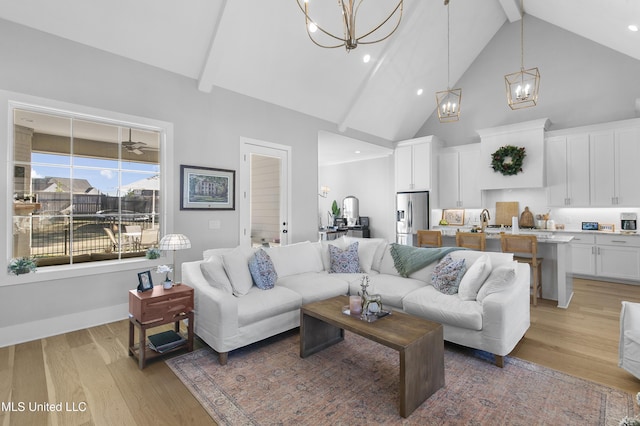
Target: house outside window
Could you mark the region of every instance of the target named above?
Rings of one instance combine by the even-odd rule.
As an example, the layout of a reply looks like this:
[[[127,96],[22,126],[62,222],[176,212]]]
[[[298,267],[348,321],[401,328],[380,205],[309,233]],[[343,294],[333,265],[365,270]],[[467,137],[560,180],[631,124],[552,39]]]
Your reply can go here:
[[[35,257],[38,267],[143,257],[148,248],[157,247],[162,223],[161,153],[163,136],[162,129],[99,117],[88,118],[84,115],[24,107],[12,109],[13,119],[13,178],[10,182],[13,205],[11,257]]]

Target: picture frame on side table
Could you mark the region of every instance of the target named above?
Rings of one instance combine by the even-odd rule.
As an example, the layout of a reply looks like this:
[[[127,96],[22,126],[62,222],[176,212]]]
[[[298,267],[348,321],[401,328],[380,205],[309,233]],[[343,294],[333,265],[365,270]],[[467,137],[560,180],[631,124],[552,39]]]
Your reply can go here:
[[[444,209],[442,215],[442,219],[446,221],[449,225],[460,226],[464,225],[464,217],[465,209]]]
[[[180,186],[181,210],[235,210],[235,170],[231,170],[185,165],[180,165]]]
[[[153,289],[153,284],[150,270],[138,273],[138,277],[139,283],[137,290],[140,292],[148,291]]]

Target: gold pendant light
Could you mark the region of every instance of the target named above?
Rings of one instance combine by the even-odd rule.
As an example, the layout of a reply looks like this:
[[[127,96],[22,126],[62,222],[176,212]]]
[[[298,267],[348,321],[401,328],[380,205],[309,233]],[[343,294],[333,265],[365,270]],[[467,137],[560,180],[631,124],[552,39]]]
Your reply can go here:
[[[379,24],[367,32],[358,36],[356,32],[356,17],[361,4],[366,0],[338,0],[338,4],[342,17],[344,32],[343,36],[339,36],[332,34],[311,17],[310,4],[311,0],[296,0],[299,7],[305,16],[305,20],[307,33],[312,42],[320,47],[327,48],[335,48],[344,46],[348,52],[358,46],[358,44],[373,44],[384,40],[391,36],[397,29],[402,18],[403,8],[403,0],[400,0],[388,16]],[[394,16],[398,19],[392,29],[387,33],[374,40],[367,40],[368,37],[373,35],[390,21]],[[326,41],[317,41],[318,36],[313,36],[319,32],[323,34]],[[337,44],[332,44],[328,43],[332,40],[340,42]],[[379,4],[373,6],[380,8]],[[304,2],[304,6],[300,3]]]
[[[535,106],[537,104],[540,80],[540,74],[538,68],[532,68],[525,70],[524,65],[524,7],[523,9],[524,0],[521,0],[521,71],[505,75],[505,82],[508,105],[513,110]]]
[[[449,13],[449,0],[445,0],[444,4],[447,8],[447,90],[438,92],[436,94],[436,99],[439,122],[444,123],[458,121],[460,117],[460,113],[462,92],[462,88],[454,89],[450,89],[450,32],[449,28],[450,24]]]

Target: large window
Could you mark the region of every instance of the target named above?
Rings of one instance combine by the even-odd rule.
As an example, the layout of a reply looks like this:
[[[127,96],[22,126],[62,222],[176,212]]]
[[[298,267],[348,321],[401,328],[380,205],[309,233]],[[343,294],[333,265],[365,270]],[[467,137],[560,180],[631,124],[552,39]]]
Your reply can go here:
[[[147,249],[158,245],[162,214],[161,161],[162,133],[160,129],[138,124],[39,109],[15,108],[13,112],[13,178],[12,182],[13,216],[11,257],[35,257],[39,267],[64,264],[72,264],[144,256]]]

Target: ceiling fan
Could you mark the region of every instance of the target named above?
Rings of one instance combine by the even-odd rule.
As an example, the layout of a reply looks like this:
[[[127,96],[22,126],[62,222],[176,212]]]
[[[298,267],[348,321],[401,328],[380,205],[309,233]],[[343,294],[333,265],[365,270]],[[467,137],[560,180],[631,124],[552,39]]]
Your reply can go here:
[[[124,141],[122,142],[122,146],[129,152],[133,153],[137,155],[142,155],[143,153],[142,149],[144,149],[144,148],[147,144],[143,142],[133,142],[131,136],[132,129],[130,127],[129,129],[129,139],[128,141]]]

